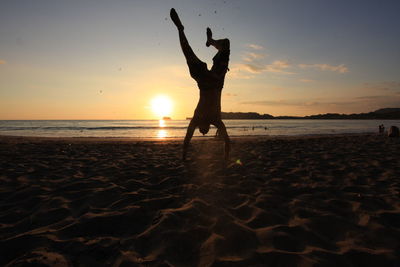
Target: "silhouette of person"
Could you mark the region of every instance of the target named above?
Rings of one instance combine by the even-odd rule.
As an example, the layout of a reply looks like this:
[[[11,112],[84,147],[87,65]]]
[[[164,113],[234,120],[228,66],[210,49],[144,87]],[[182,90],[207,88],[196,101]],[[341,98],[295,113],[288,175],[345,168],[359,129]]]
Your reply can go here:
[[[213,57],[213,67],[208,71],[207,64],[201,61],[195,54],[189,44],[184,32],[184,27],[181,22],[176,11],[172,8],[170,12],[170,16],[178,30],[180,43],[184,56],[185,56],[191,77],[196,81],[200,90],[200,98],[194,113],[194,115],[189,124],[184,141],[183,152],[183,158],[185,161],[189,144],[194,132],[197,126],[203,135],[207,134],[211,124],[217,127],[218,134],[225,140],[225,159],[229,159],[230,145],[230,140],[224,124],[221,119],[221,93],[223,88],[225,76],[228,70],[228,66],[230,51],[230,43],[228,39],[213,40],[210,28],[206,31],[207,38],[206,47],[213,46],[218,50],[217,54]]]
[[[380,125],[379,126],[379,133],[382,134],[384,133],[385,128],[383,124],[382,124]]]

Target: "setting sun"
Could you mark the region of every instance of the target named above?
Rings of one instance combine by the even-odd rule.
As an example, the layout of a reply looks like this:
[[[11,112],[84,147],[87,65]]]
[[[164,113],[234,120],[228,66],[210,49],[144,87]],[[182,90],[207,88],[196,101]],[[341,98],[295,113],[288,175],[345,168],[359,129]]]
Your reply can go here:
[[[151,108],[154,113],[159,117],[170,116],[172,109],[173,104],[172,103],[171,99],[169,97],[162,95],[158,96],[157,96],[151,100]]]

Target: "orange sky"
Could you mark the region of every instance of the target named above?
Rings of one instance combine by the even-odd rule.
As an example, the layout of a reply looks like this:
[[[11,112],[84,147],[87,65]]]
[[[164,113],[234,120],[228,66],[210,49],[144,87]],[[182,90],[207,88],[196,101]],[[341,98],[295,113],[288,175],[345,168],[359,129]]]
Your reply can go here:
[[[179,46],[177,30],[169,19],[169,9],[174,6],[180,15],[189,41],[197,55],[210,66],[216,50],[205,46],[205,28],[211,25],[215,38],[228,37],[231,41],[230,71],[227,75],[222,96],[222,111],[250,111],[275,115],[306,115],[331,112],[344,113],[367,112],[385,107],[400,107],[400,55],[399,18],[396,12],[399,8],[399,2],[388,2],[386,6],[368,2],[362,6],[350,3],[307,1],[300,3],[296,1],[280,2],[254,1],[251,6],[241,1],[186,1],[184,5],[178,1],[86,2],[73,3],[38,0],[33,6],[30,2],[9,1],[3,4],[0,13],[0,31],[2,35],[0,46],[0,119],[160,119],[151,107],[151,101],[158,95],[167,95],[172,101],[173,107],[170,116],[176,120],[192,116],[198,100],[198,88],[189,75],[185,60]]]

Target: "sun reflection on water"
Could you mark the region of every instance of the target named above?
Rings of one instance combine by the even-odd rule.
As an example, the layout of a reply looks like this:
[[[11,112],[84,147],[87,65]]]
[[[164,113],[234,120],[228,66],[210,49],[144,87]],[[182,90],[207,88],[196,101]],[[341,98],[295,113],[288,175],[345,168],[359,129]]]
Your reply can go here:
[[[168,132],[165,130],[158,130],[157,134],[157,138],[166,138],[168,136]]]
[[[157,134],[157,138],[161,138],[159,139],[166,138],[168,136],[168,132],[165,130],[163,129],[159,129],[161,130],[158,130]],[[162,128],[166,127],[167,125],[166,126],[166,121],[162,119],[160,120],[159,121],[159,127]]]
[[[161,128],[166,127],[166,123],[165,120],[161,119],[160,121],[159,119],[159,127]]]

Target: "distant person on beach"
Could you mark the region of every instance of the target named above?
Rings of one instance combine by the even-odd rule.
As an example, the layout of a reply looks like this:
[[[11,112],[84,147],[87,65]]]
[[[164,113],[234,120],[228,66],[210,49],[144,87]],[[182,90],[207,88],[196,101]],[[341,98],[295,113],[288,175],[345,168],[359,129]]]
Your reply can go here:
[[[382,124],[380,125],[379,126],[379,133],[382,134],[384,133],[385,128],[383,124]]]
[[[221,119],[221,94],[224,83],[225,75],[228,70],[228,66],[230,51],[230,43],[228,39],[213,40],[210,28],[206,31],[207,36],[206,47],[214,46],[218,51],[213,60],[213,67],[208,71],[207,64],[201,61],[195,54],[189,44],[184,32],[184,27],[181,22],[176,11],[172,8],[170,12],[170,16],[178,30],[180,43],[182,50],[187,62],[191,76],[197,83],[200,90],[200,98],[193,117],[190,122],[187,131],[184,141],[183,154],[183,158],[185,161],[189,144],[194,132],[197,126],[203,135],[207,134],[211,124],[217,127],[218,134],[225,140],[225,158],[229,159],[230,144],[230,140],[224,124]]]

